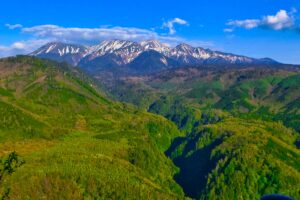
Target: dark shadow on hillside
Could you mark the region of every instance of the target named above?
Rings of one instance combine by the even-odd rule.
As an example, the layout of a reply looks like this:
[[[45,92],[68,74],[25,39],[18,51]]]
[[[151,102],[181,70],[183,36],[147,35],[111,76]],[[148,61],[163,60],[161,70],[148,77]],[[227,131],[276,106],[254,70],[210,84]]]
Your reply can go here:
[[[188,156],[187,155],[189,152],[196,149],[196,143],[200,137],[196,137],[188,141],[182,154],[182,155],[172,160],[176,166],[180,168],[180,172],[174,176],[174,178],[178,184],[182,187],[184,191],[186,196],[193,198],[198,199],[200,198],[201,194],[205,188],[207,181],[207,176],[216,165],[215,161],[211,160],[210,157],[212,150],[221,143],[221,139],[215,141],[211,144],[201,149],[195,151],[195,152]],[[178,144],[182,143],[182,138],[173,141],[177,144],[172,144],[170,148],[176,149],[173,147],[178,145]],[[166,152],[167,156],[171,155],[169,148]]]
[[[172,152],[173,152],[187,139],[184,137],[178,137],[176,138],[175,138],[169,148],[165,153],[168,157],[171,157],[172,156]]]
[[[298,149],[300,149],[300,136],[297,137],[299,138],[295,141],[294,145],[295,144]]]

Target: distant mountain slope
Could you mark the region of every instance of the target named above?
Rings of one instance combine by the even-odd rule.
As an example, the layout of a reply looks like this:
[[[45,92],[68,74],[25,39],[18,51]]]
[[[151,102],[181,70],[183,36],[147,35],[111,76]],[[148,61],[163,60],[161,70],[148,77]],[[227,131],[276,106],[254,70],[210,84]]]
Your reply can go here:
[[[178,65],[177,61],[162,54],[154,50],[149,50],[142,53],[128,65],[128,68],[133,71],[144,74],[151,73],[155,71],[159,71],[168,69],[174,67]]]
[[[257,65],[260,67],[247,67],[240,69],[234,67],[222,69],[202,66],[198,67],[189,67],[167,70],[163,72],[145,76],[140,76],[126,77],[111,83],[103,83],[107,86],[107,90],[111,93],[119,100],[133,103],[146,108],[155,108],[150,105],[157,103],[160,107],[165,106],[170,108],[178,103],[179,98],[182,104],[187,105],[201,109],[215,108],[225,110],[233,113],[245,115],[256,115],[260,118],[269,118],[283,121],[288,125],[300,131],[300,117],[299,108],[300,89],[299,78],[300,68],[294,67],[277,69],[264,67]],[[165,109],[157,108],[154,113],[162,112]],[[172,117],[172,113],[163,113],[165,116],[169,114],[170,120]],[[185,119],[185,123],[192,123]]]
[[[52,42],[43,46],[29,55],[34,56],[36,56],[42,58],[50,59],[61,62],[63,61],[75,66],[79,63],[79,62],[88,52],[88,48],[84,46],[80,45],[68,44],[57,42]]]
[[[160,71],[168,68],[172,68],[182,66],[189,66],[203,64],[226,64],[245,65],[254,64],[275,65],[280,63],[268,58],[260,59],[256,59],[244,56],[225,53],[202,48],[200,47],[196,48],[186,44],[181,44],[173,48],[170,47],[155,40],[144,41],[140,43],[121,40],[112,40],[108,41],[104,41],[98,45],[87,47],[78,45],[74,45],[59,43],[49,43],[29,55],[67,62],[73,65],[77,65],[84,68],[88,68],[90,72],[105,71],[111,69],[118,69],[127,68],[127,71],[133,73],[151,73]],[[158,52],[156,57],[164,57],[163,62],[159,59],[147,59],[147,62],[139,56],[143,54],[143,58],[146,58],[145,54],[150,51]],[[143,70],[143,65],[147,66],[147,70]],[[167,62],[167,60],[172,60],[172,62]]]
[[[73,67],[55,62],[31,57],[19,56],[15,58],[0,59],[0,148],[1,168],[9,166],[4,162],[10,152],[16,151],[19,160],[25,161],[15,170],[16,164],[12,164],[14,171],[1,175],[0,196],[10,199],[100,199],[184,199],[183,192],[173,179],[176,169],[172,163],[164,154],[173,139],[181,134],[174,124],[159,116],[139,111],[130,106],[112,101],[102,94],[92,79]]]

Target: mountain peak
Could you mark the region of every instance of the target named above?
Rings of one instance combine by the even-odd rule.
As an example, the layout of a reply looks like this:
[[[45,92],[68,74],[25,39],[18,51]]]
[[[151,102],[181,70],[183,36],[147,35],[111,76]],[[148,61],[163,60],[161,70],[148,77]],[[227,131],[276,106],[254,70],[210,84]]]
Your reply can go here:
[[[29,55],[43,58],[52,59],[59,61],[65,61],[73,65],[76,65],[83,56],[82,56],[86,51],[87,53],[87,49],[85,46],[73,44],[69,44],[60,42],[49,42],[30,54]]]
[[[182,43],[178,45],[174,48],[180,48],[187,49],[191,49],[195,48],[190,45],[185,43]]]
[[[147,41],[143,41],[139,44],[145,49],[143,50],[154,50],[160,53],[166,53],[170,51],[170,48],[166,45],[161,43],[160,41],[156,40],[145,40]]]
[[[85,48],[84,46],[75,44],[69,44],[61,42],[50,42],[44,45],[34,52],[29,55],[37,55],[43,53],[52,53],[57,54],[57,53],[61,55],[61,56],[65,54],[73,54],[78,53],[81,51],[79,50],[84,50]]]
[[[183,43],[178,45],[174,48],[175,52],[179,53],[178,52],[184,53],[191,54],[194,52],[195,48],[190,45]]]
[[[146,40],[141,42],[140,44],[143,46],[149,45],[154,46],[162,46],[162,43],[159,41],[154,39],[152,40]]]

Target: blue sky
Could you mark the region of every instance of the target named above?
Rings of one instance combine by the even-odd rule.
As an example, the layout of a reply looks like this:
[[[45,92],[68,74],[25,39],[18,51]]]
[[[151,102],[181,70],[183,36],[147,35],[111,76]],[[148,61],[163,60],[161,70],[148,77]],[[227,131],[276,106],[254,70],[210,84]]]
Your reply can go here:
[[[270,57],[282,62],[300,64],[300,0],[186,0],[182,1],[160,0],[139,1],[135,0],[105,0],[64,1],[52,0],[37,0],[16,1],[12,0],[1,3],[0,12],[0,56],[5,56],[30,52],[45,43],[54,40],[76,43],[91,44],[98,43],[105,39],[125,39],[138,41],[148,39],[158,39],[171,45],[175,45],[184,42],[197,46],[201,46],[217,50],[255,57]]]

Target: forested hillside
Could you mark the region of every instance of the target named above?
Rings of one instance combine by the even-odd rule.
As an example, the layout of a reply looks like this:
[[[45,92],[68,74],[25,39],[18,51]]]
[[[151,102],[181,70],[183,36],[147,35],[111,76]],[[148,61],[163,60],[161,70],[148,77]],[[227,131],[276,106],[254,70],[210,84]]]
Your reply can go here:
[[[187,68],[167,71],[149,76],[131,77],[125,77],[116,80],[116,83],[106,82],[106,89],[117,99],[134,104],[151,112],[162,115],[177,124],[178,128],[185,132],[187,136],[176,138],[166,153],[181,170],[173,177],[183,188],[187,196],[198,199],[249,199],[258,199],[265,194],[284,194],[292,196],[296,199],[300,198],[300,167],[299,134],[300,111],[299,107],[300,97],[299,70],[295,68],[283,69],[254,67],[238,69],[236,68],[220,70],[219,69]]]
[[[295,198],[300,198],[300,160],[298,124],[299,118],[298,96],[299,92],[299,73],[293,70],[247,69],[240,71],[230,70],[226,72],[189,69],[145,77],[128,77],[113,83],[114,87],[108,83],[99,88],[99,83],[75,68],[62,63],[23,56],[19,56],[0,60],[0,114],[1,196],[5,199],[60,199],[184,199],[190,197],[196,199],[259,199],[262,195],[275,193],[288,195]],[[140,107],[114,101],[108,95],[123,101],[134,103]],[[155,114],[142,111],[146,109]]]
[[[1,197],[9,199],[148,199],[184,199],[182,189],[173,179],[173,175],[178,171],[171,161],[163,154],[169,147],[173,138],[181,135],[176,126],[162,117],[140,111],[128,105],[114,102],[105,97],[101,91],[92,80],[76,69],[67,65],[25,56],[21,56],[14,58],[0,59],[0,154],[2,158],[1,171]]]
[[[220,69],[205,68],[201,67],[182,68],[175,70],[171,70],[147,76],[133,77],[126,77],[105,83],[107,90],[117,99],[122,101],[129,102],[156,113],[160,112],[169,118],[175,117],[179,125],[187,127],[190,130],[195,120],[190,120],[191,116],[185,112],[194,112],[193,116],[199,116],[197,110],[207,111],[215,109],[225,111],[236,116],[246,118],[258,118],[268,120],[283,121],[286,125],[299,131],[300,117],[299,109],[300,91],[300,68],[273,68],[254,66],[256,67]],[[175,113],[180,113],[181,118],[179,120]],[[190,117],[184,118],[188,115]]]

